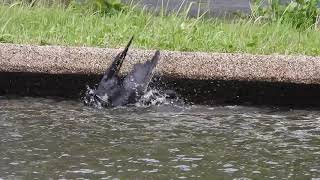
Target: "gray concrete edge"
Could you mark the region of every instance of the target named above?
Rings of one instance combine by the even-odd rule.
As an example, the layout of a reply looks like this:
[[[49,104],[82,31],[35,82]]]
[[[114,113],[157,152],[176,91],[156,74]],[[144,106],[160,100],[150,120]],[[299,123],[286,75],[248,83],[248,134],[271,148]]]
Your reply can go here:
[[[155,73],[160,76],[178,79],[209,80],[253,81],[295,83],[298,84],[320,84],[320,56],[315,57],[299,55],[295,56],[281,55],[258,55],[234,53],[215,53],[193,52],[161,51],[161,58]],[[0,72],[21,72],[36,73],[59,74],[102,74],[113,58],[121,49],[85,47],[44,46],[12,44],[6,44],[0,43]],[[152,57],[155,50],[130,49],[128,56],[123,65],[122,73],[127,73],[135,63],[144,61]]]

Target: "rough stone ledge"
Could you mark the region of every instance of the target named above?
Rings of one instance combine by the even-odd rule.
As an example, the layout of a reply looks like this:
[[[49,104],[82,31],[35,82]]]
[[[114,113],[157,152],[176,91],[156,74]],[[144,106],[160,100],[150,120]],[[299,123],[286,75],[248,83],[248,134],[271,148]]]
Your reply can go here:
[[[161,59],[156,71],[156,75],[181,79],[206,80],[248,81],[271,82],[280,82],[302,84],[320,84],[320,57],[304,56],[266,55],[237,54],[217,53],[185,52],[161,51]],[[57,74],[80,74],[95,75],[102,74],[113,58],[121,49],[81,47],[47,46],[4,44],[0,44],[0,72],[23,72],[34,73]],[[129,53],[124,65],[122,73],[126,73],[137,62],[146,60],[151,57],[154,52],[153,50],[148,50],[130,49]]]

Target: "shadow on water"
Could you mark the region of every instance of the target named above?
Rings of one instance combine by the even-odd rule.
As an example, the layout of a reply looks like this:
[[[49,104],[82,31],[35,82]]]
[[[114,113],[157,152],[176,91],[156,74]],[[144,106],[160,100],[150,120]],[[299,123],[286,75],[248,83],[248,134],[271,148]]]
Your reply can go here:
[[[198,80],[188,79],[176,79],[165,77],[155,77],[151,86],[158,89],[169,90],[173,90],[184,99],[186,103],[190,104],[209,105],[255,105],[278,106],[284,106],[292,108],[297,107],[316,108],[320,107],[320,85],[310,85],[287,83],[255,82],[239,81]],[[100,80],[101,76],[97,75],[65,74],[58,75],[35,73],[6,73],[2,72],[0,75],[0,95],[14,95],[23,96],[46,97],[59,97],[71,99],[80,99],[86,89],[86,85],[92,86]]]

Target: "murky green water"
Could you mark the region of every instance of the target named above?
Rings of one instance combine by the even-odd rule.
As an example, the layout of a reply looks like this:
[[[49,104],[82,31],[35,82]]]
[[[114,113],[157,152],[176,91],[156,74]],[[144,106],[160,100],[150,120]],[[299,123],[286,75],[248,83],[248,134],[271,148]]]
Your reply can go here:
[[[269,108],[259,108],[235,106],[219,107],[208,107],[200,106],[178,107],[167,105],[146,108],[138,107],[99,110],[85,107],[80,102],[32,98],[9,99],[2,97],[0,101],[0,179],[74,179],[78,178],[103,179],[241,179],[311,179],[315,180],[320,178],[320,111],[298,110],[277,110]]]

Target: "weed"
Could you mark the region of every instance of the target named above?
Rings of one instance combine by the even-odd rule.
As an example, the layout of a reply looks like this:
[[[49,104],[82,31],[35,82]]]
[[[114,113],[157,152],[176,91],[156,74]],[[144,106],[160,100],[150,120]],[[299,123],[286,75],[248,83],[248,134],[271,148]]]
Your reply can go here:
[[[70,6],[72,6],[74,8],[79,9],[83,11],[92,10],[97,13],[104,14],[113,14],[118,12],[124,10],[126,6],[119,0],[86,0],[82,1],[76,0],[72,0]]]
[[[288,4],[281,4],[279,0],[268,0],[267,4],[266,6],[264,0],[253,0],[252,9],[252,15],[256,21],[258,19],[263,19],[267,21],[273,22],[290,24],[294,27],[300,29],[305,29],[309,28],[313,26],[317,23],[317,19],[320,13],[318,6],[320,2],[320,0],[300,0],[292,1]]]

